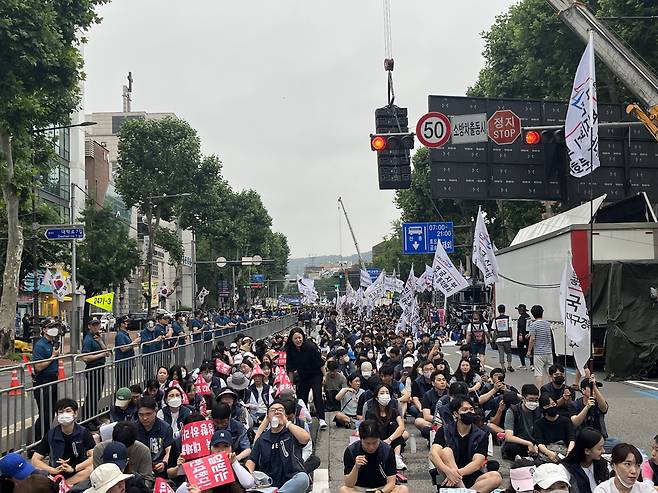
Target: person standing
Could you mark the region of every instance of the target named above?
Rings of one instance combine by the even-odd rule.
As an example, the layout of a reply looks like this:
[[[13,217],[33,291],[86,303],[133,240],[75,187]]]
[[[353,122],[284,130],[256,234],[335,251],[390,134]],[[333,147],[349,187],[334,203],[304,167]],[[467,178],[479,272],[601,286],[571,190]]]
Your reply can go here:
[[[512,365],[512,350],[511,346],[512,336],[512,330],[510,317],[506,315],[506,306],[500,303],[497,308],[499,315],[492,321],[491,330],[495,338],[495,342],[498,348],[500,367],[505,369],[505,356],[507,360],[507,370],[514,373],[514,369]]]
[[[87,390],[85,402],[86,418],[96,418],[99,400],[100,400],[105,379],[105,369],[104,367],[107,357],[111,355],[100,335],[100,330],[101,322],[97,319],[91,319],[88,324],[88,331],[83,340],[82,349],[82,353],[87,355],[80,357],[86,364],[85,371]]]
[[[485,365],[485,359],[487,336],[488,331],[486,325],[482,320],[481,312],[475,311],[472,315],[472,322],[468,325],[466,335],[466,342],[470,347],[470,351],[472,355],[478,355],[483,366]]]
[[[58,374],[58,363],[56,359],[61,351],[58,340],[60,328],[58,324],[54,323],[46,326],[42,336],[34,346],[32,357],[34,363],[33,390],[38,409],[38,417],[35,423],[35,442],[39,441],[48,432],[54,413],[54,405],[58,398],[57,386]]]
[[[529,367],[531,371],[534,371],[533,355],[528,355],[529,334],[527,326],[527,322],[530,317],[527,312],[527,308],[525,304],[519,304],[516,308],[519,314],[519,317],[517,321],[517,347],[521,364],[517,369],[527,369],[525,362],[526,355],[528,356],[530,365]]]
[[[325,364],[319,349],[313,342],[309,341],[301,328],[296,327],[291,330],[285,346],[286,354],[286,365],[290,380],[294,382],[293,375],[296,371],[298,376],[297,389],[297,395],[309,406],[309,393],[312,389],[316,413],[322,430],[326,429],[325,412],[322,385],[326,369]]]
[[[540,305],[534,305],[531,309],[531,313],[535,320],[529,325],[529,337],[528,354],[534,356],[534,369],[535,383],[538,388],[543,387],[544,378],[544,374],[546,374],[548,369],[553,363],[552,333],[550,323],[543,319],[543,307]]]
[[[117,331],[115,339],[115,361],[116,383],[119,388],[125,387],[129,386],[135,363],[135,355],[134,346],[139,345],[141,339],[138,337],[133,341],[128,331],[128,325],[130,321],[129,316],[125,315],[118,318],[116,323]]]
[[[22,337],[25,342],[30,342],[31,334],[30,321],[30,317],[26,311],[21,320],[22,328]]]
[[[141,349],[142,357],[142,363],[145,371],[144,380],[146,381],[153,378],[156,375],[154,371],[156,354],[151,354],[162,350],[162,341],[164,338],[164,334],[152,320],[149,320],[140,334],[140,338],[143,345]]]

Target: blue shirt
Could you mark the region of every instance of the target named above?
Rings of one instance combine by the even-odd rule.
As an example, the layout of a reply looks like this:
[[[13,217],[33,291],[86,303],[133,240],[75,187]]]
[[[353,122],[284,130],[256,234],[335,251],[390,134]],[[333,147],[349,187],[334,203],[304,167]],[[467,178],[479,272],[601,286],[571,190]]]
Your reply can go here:
[[[99,351],[103,350],[103,349],[99,342],[95,339],[93,334],[89,331],[85,336],[83,340],[82,349],[81,353],[90,353]],[[91,368],[105,365],[106,358],[103,357],[86,363],[86,368]]]
[[[131,344],[132,340],[130,336],[126,331],[122,330],[118,330],[116,335],[115,342],[115,346],[121,346]],[[118,349],[115,349],[115,360],[125,359],[130,358],[135,356],[134,348],[124,352]]]
[[[162,326],[156,325],[152,331],[147,328],[143,329],[140,334],[141,340],[143,344],[142,353],[147,354],[153,352],[160,351],[162,348],[162,341],[152,342],[158,337],[165,334],[163,333]]]
[[[193,330],[196,329],[203,329],[203,322],[200,320],[195,318],[190,322],[190,326]],[[197,341],[201,340],[202,335],[200,333],[196,334],[192,334],[194,335],[192,337],[193,341]]]
[[[43,335],[34,346],[32,356],[32,361],[35,361],[47,359],[51,357],[53,352],[53,347],[54,341],[50,341]],[[54,359],[47,367],[39,372],[37,376],[40,378],[53,377],[57,378],[58,370],[58,362]]]

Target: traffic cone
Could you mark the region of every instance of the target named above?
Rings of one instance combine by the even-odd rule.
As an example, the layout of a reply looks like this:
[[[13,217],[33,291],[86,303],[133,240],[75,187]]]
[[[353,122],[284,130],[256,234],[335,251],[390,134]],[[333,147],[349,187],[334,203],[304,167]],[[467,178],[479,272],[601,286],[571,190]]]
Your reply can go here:
[[[22,395],[22,391],[20,388],[20,382],[19,382],[17,370],[12,370],[11,378],[10,387],[12,390],[8,391],[10,396]]]
[[[32,375],[33,377],[33,370],[32,366],[28,364],[29,362],[29,361],[26,354],[23,354],[22,357],[24,363],[25,363],[31,377]]]
[[[58,379],[59,381],[67,379],[66,378],[64,366],[64,363],[62,359],[58,360]]]

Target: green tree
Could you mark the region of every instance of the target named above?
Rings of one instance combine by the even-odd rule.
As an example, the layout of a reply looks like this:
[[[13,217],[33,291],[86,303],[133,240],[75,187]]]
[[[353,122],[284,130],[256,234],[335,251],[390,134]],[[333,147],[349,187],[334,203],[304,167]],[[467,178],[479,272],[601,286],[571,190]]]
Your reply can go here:
[[[130,280],[133,272],[140,264],[140,254],[136,240],[128,237],[128,225],[120,219],[108,208],[96,207],[93,201],[88,201],[80,216],[85,226],[85,239],[79,242],[77,247],[78,275],[78,280],[85,288],[85,292],[88,297],[105,292],[110,292],[120,288],[124,282]],[[88,317],[88,304],[85,304],[85,322]]]
[[[0,355],[12,348],[11,331],[14,325],[22,253],[24,244],[23,229],[19,216],[21,200],[31,185],[31,177],[39,173],[33,168],[32,151],[34,144],[31,133],[33,129],[48,127],[57,122],[67,122],[80,100],[80,81],[83,77],[82,68],[83,60],[77,46],[85,40],[82,36],[91,25],[100,21],[94,8],[107,0],[54,0],[47,2],[36,0],[4,0],[0,5],[0,136],[0,183],[6,210],[8,236],[3,281],[2,297],[0,301]]]
[[[174,219],[176,211],[180,211],[185,198],[176,195],[194,192],[192,185],[202,169],[202,161],[200,151],[200,141],[196,132],[187,122],[176,118],[168,117],[160,120],[142,119],[127,120],[122,126],[119,134],[118,163],[116,182],[117,189],[127,206],[135,206],[145,215],[149,238],[156,240],[149,242],[146,261],[146,269],[149,294],[154,250],[158,237],[162,242],[166,233],[159,233],[160,220],[170,221]]]

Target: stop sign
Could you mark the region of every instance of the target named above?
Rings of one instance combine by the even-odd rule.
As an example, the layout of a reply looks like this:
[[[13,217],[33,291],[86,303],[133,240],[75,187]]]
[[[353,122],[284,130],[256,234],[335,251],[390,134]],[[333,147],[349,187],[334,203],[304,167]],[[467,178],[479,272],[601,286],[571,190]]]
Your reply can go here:
[[[521,120],[512,110],[498,110],[492,115],[487,124],[487,129],[489,138],[499,145],[512,144],[521,134]]]

